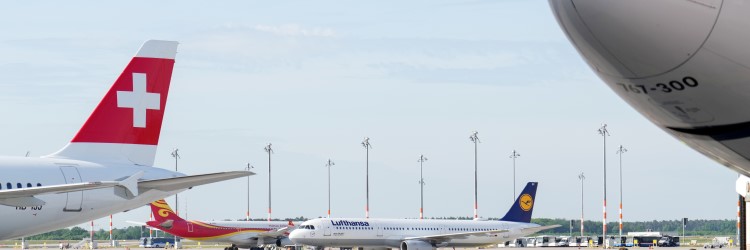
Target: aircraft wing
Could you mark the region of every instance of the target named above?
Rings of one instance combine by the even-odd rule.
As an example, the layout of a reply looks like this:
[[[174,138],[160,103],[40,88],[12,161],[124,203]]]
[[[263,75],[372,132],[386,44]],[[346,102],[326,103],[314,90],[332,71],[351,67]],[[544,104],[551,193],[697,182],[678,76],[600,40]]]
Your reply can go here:
[[[263,237],[276,238],[280,237],[285,236],[288,231],[289,231],[289,227],[285,227],[277,229],[260,233],[257,234],[258,237]]]
[[[524,235],[532,234],[537,232],[549,229],[560,227],[562,225],[550,225],[548,226],[544,226],[534,227],[524,228],[520,230]]]
[[[470,236],[487,236],[502,233],[509,232],[509,230],[488,230],[490,231],[485,231],[467,232],[446,234],[432,235],[426,236],[408,237],[403,240],[420,240],[432,242],[445,242],[456,239],[464,239]]]
[[[172,191],[189,188],[200,185],[212,183],[225,180],[254,175],[255,173],[248,171],[231,171],[229,172],[222,172],[207,174],[178,177],[162,179],[141,181],[137,185],[138,189],[144,191],[152,189],[163,191]]]
[[[287,233],[292,230],[295,226],[292,221],[288,221],[288,226],[274,230],[266,231],[267,232],[258,233],[258,237],[264,237],[277,238],[286,236]]]
[[[105,188],[120,187],[132,194],[138,195],[138,193],[132,191],[137,184],[138,178],[142,177],[144,173],[141,171],[131,176],[119,181],[105,181],[89,182],[54,185],[47,186],[0,190],[0,205],[23,207],[37,206],[41,206],[45,204],[45,202],[35,197],[37,195],[54,194],[81,191]]]

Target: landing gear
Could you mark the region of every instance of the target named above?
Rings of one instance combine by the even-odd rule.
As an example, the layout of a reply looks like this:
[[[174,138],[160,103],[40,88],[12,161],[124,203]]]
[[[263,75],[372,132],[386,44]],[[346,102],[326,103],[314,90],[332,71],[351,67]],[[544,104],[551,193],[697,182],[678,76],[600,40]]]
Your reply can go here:
[[[233,244],[229,247],[225,247],[224,250],[238,250],[238,247],[234,244]]]

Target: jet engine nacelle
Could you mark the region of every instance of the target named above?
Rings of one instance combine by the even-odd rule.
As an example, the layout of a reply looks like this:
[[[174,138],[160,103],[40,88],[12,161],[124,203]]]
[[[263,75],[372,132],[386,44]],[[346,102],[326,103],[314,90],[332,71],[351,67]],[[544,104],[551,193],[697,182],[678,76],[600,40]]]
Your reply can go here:
[[[699,152],[742,174],[750,176],[750,114],[745,107],[750,107],[750,29],[746,28],[750,20],[750,6],[743,0],[654,1],[650,0],[549,0],[550,4],[559,24],[579,53],[594,71],[612,90],[653,123]]]
[[[276,243],[275,243],[277,247],[283,247],[291,245],[295,245],[294,244],[288,237],[283,237],[285,238],[280,238],[276,240]]]
[[[415,240],[406,240],[408,241],[403,241],[400,246],[400,250],[432,250],[437,249],[434,247],[429,243],[423,241]]]

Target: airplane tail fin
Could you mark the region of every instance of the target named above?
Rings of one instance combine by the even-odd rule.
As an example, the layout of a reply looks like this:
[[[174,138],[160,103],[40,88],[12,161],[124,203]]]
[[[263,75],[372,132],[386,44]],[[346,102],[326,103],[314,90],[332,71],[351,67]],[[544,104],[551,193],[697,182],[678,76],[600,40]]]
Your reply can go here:
[[[537,182],[529,182],[522,191],[519,196],[506,214],[501,220],[504,221],[521,222],[530,223],[532,215],[535,200],[535,196],[538,184]]]
[[[164,199],[151,202],[150,205],[154,218],[154,220],[160,223],[171,221],[170,223],[177,221],[185,221],[175,213],[167,203]]]
[[[84,124],[69,144],[57,152],[46,157],[64,158],[102,162],[126,163],[149,166],[153,165],[161,129],[178,43],[174,41],[149,40],[145,42],[120,75]]]

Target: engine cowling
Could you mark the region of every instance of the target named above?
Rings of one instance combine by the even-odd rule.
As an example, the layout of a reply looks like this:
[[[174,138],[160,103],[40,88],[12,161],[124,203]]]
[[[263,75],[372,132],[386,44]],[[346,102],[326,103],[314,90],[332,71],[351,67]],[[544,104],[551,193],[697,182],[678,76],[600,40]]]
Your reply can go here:
[[[406,240],[408,241],[403,241],[400,246],[400,250],[432,250],[437,249],[429,243],[423,241],[415,240]]]
[[[284,238],[280,238],[276,240],[276,243],[275,243],[277,247],[283,247],[291,245],[295,245],[294,244],[289,238],[285,237]]]

